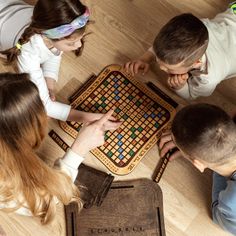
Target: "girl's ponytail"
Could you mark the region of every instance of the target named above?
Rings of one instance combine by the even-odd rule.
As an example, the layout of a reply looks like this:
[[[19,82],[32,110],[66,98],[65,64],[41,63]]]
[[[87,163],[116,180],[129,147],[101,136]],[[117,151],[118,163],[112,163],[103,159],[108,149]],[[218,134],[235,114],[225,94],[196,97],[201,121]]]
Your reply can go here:
[[[15,62],[15,59],[16,61],[18,55],[20,55],[22,45],[26,43],[30,40],[30,37],[37,33],[35,29],[33,27],[29,26],[30,27],[27,27],[22,35],[18,41],[17,45],[16,45],[13,47],[4,51],[1,51],[0,53],[6,56],[7,63],[10,63],[8,64]]]

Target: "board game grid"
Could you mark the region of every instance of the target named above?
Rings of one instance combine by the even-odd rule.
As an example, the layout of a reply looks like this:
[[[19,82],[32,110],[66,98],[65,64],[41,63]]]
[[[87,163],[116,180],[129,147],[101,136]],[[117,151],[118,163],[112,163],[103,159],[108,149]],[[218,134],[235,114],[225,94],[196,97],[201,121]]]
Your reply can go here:
[[[110,131],[106,132],[104,145],[92,150],[92,153],[109,169],[114,173],[120,175],[127,174],[132,171],[148,151],[157,141],[158,135],[163,128],[167,126],[173,115],[176,109],[160,97],[153,93],[142,84],[121,70],[119,65],[112,65],[105,68],[94,81],[90,86],[86,87],[85,91],[78,95],[71,104],[73,108],[84,111],[104,113],[115,107],[114,116],[118,119],[123,121],[122,125],[116,130],[112,132]],[[61,127],[68,133],[75,138],[82,124],[75,122],[60,122]]]

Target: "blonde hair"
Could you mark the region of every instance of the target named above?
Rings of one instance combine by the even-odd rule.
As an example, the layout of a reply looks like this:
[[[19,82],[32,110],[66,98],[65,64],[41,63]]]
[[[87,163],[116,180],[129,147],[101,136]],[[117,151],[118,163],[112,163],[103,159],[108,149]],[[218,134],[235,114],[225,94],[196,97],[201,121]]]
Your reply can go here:
[[[56,198],[66,205],[73,200],[81,203],[79,196],[79,191],[68,176],[59,170],[50,167],[41,159],[37,155],[35,151],[40,145],[45,135],[47,123],[47,117],[36,86],[29,80],[27,74],[19,74],[5,73],[0,75],[0,111],[1,109],[0,118],[0,193],[0,203],[6,204],[12,201],[16,201],[16,208],[4,209],[8,211],[13,211],[25,205],[26,203],[33,216],[40,217],[42,224],[49,223],[54,218],[56,211]]]

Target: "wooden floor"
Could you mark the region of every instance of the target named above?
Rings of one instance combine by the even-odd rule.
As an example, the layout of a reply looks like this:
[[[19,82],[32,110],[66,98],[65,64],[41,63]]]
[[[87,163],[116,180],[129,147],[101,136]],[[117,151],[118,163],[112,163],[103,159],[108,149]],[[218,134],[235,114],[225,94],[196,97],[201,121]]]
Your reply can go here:
[[[90,7],[94,23],[89,27],[92,33],[87,39],[82,57],[77,58],[71,53],[64,53],[58,85],[59,97],[63,100],[79,85],[85,81],[93,73],[98,74],[106,65],[116,63],[121,64],[142,54],[151,44],[158,31],[171,17],[184,12],[191,12],[199,17],[212,17],[226,8],[228,2],[223,0],[198,0],[194,1],[186,0],[177,1],[173,0],[88,0],[84,2]],[[167,236],[218,236],[229,235],[213,224],[210,214],[211,192],[211,171],[201,174],[190,164],[181,158],[169,164],[160,183],[164,198],[164,209],[166,232]],[[45,235],[65,235],[65,229],[62,206],[58,206],[58,216],[53,225],[43,226],[35,219],[11,214],[0,213],[0,225],[9,236]],[[235,101],[236,80],[231,79],[221,84],[210,98],[198,99],[194,102],[204,101],[218,105],[230,112],[234,111]],[[157,146],[155,146],[146,156],[137,168],[131,174],[121,177],[116,176],[116,180],[122,180],[146,177],[150,178],[159,159]],[[153,64],[152,71],[144,77],[137,78],[144,81],[151,80],[181,104],[186,105],[185,101],[179,98],[166,88],[166,76]],[[48,137],[39,151],[49,162],[63,155],[63,151]],[[91,154],[88,154],[84,162],[106,172],[106,168]],[[56,121],[49,120],[49,129],[55,129],[68,143],[72,142],[71,138],[60,129]],[[1,71],[8,71],[13,69],[0,64]]]

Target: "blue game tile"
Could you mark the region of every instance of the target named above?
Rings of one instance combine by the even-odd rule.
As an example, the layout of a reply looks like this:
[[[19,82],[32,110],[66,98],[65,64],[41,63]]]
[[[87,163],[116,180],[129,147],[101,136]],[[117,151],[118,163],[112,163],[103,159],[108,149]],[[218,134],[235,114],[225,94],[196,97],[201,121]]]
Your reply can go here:
[[[118,84],[113,84],[115,85],[112,87],[117,88],[120,86]]]
[[[123,148],[119,147],[121,148],[118,148],[118,152],[121,153],[123,152]]]
[[[148,118],[148,114],[145,113],[143,116],[144,118]]]
[[[117,137],[119,140],[124,136],[120,134],[119,135],[118,133]]]
[[[124,156],[123,154],[119,154],[118,158],[121,160],[125,157]]]
[[[121,141],[120,140],[117,144],[119,145],[117,146],[122,146],[123,142]]]
[[[118,95],[120,93],[118,92],[120,91],[116,90],[115,89],[114,94]]]
[[[120,97],[119,96],[115,96],[115,100],[118,100],[116,101],[120,100]]]
[[[152,113],[151,116],[153,118],[157,117],[156,116],[156,114]]]
[[[162,113],[158,113],[157,117],[158,116],[160,119],[162,117]]]

